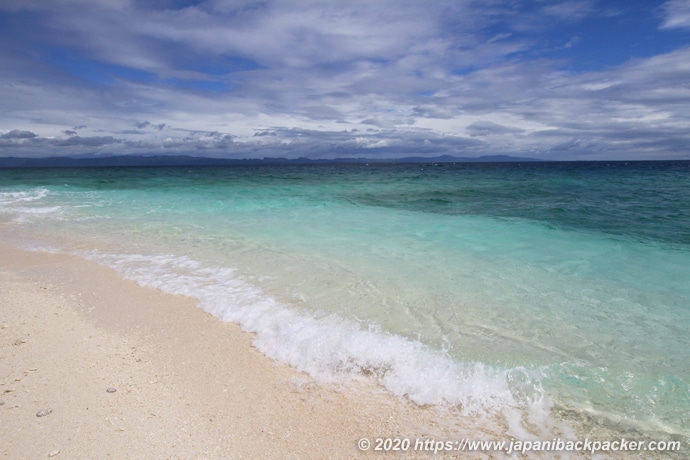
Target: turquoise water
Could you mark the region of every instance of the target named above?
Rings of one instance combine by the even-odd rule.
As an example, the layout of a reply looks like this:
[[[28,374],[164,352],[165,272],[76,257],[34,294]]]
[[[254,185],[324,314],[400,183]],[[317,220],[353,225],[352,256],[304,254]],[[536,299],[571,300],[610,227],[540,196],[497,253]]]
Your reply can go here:
[[[690,162],[633,162],[629,163],[408,164],[83,169],[0,170],[0,222],[15,222],[3,228],[2,240],[25,247],[76,253],[113,267],[142,284],[199,298],[201,308],[257,334],[255,346],[267,355],[326,381],[365,377],[375,379],[393,393],[421,404],[452,406],[467,413],[505,412],[514,435],[560,418],[573,425],[599,424],[618,432],[689,438],[690,418]]]

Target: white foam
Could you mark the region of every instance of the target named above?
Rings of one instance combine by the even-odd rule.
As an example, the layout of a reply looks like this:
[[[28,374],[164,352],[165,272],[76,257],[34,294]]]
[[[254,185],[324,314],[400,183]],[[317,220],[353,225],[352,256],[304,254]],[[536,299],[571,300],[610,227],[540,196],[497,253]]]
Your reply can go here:
[[[26,214],[46,214],[53,213],[61,209],[61,206],[47,206],[45,207],[13,207],[12,210],[18,212]]]
[[[395,395],[408,398],[418,404],[458,407],[465,414],[505,413],[510,420],[511,432],[522,437],[526,433],[521,426],[523,415],[532,420],[542,418],[546,427],[550,403],[541,385],[541,371],[519,367],[508,369],[495,367],[480,363],[464,363],[454,360],[441,351],[432,350],[424,344],[382,331],[375,326],[347,319],[335,314],[317,316],[295,311],[267,296],[256,287],[238,278],[231,267],[207,267],[185,256],[162,255],[152,256],[112,254],[89,252],[81,256],[109,266],[142,285],[156,288],[168,293],[184,295],[198,299],[201,308],[222,320],[236,322],[243,330],[256,334],[255,347],[268,356],[309,374],[319,381],[339,381],[367,376],[373,377]]]
[[[7,212],[14,214],[13,221],[20,223],[32,221],[34,218],[54,213],[60,210],[61,206],[42,206],[38,203],[33,203],[46,197],[50,192],[45,188],[38,188],[27,191],[0,192],[0,211]]]
[[[47,188],[39,188],[28,191],[0,192],[0,204],[4,205],[39,200],[45,197],[49,192]]]

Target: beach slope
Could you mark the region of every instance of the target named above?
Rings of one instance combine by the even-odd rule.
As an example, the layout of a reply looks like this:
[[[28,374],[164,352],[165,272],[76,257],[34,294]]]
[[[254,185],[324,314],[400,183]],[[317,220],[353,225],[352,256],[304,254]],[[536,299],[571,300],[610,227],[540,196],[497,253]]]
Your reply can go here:
[[[394,437],[452,439],[468,434],[464,427],[440,421],[436,409],[419,407],[384,393],[371,382],[356,382],[345,387],[317,384],[307,376],[275,363],[251,347],[252,337],[233,324],[221,322],[197,308],[193,299],[165,294],[121,278],[115,271],[74,256],[27,251],[0,245],[0,440],[0,458],[349,458],[383,454],[358,450],[359,438]],[[416,458],[415,453],[409,451],[405,458]]]

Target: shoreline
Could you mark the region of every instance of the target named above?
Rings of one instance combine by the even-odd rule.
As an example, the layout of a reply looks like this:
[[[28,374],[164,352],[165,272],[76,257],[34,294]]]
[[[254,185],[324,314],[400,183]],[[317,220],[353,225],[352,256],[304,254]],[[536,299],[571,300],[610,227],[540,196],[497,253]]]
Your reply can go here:
[[[449,458],[516,458],[504,450],[518,438],[538,440],[514,426],[500,414],[462,415],[459,410],[417,404],[389,393],[374,380],[365,378],[338,384],[317,383],[311,376],[269,359],[252,346],[253,334],[242,331],[237,324],[221,321],[199,308],[195,299],[140,286],[110,268],[71,254],[30,251],[0,243],[0,440],[0,458],[296,458]],[[597,422],[588,429],[550,426],[554,432],[543,440],[608,438],[615,434]],[[433,443],[456,443],[468,441],[504,442],[503,450],[487,449],[433,452]],[[422,450],[373,451],[378,438],[432,443]],[[590,458],[590,451],[527,451],[527,458]],[[652,458],[679,458],[675,452],[648,452]],[[630,452],[600,452],[608,458],[629,458]],[[364,452],[357,447],[363,437],[373,443]]]
[[[287,174],[153,175],[143,170],[107,171],[97,175],[9,174],[0,202],[0,317],[0,426],[11,450],[17,439],[29,449],[45,432],[6,416],[3,386],[11,390],[7,397],[48,394],[53,399],[70,401],[72,431],[101,442],[120,454],[101,425],[104,419],[123,431],[152,433],[133,450],[146,452],[147,443],[166,456],[261,456],[264,451],[240,442],[267,444],[265,457],[306,456],[364,458],[353,446],[372,422],[386,428],[364,436],[434,439],[547,440],[554,437],[680,441],[687,447],[687,341],[682,329],[690,319],[683,307],[690,292],[681,280],[690,260],[683,248],[665,245],[679,235],[657,223],[612,239],[607,231],[637,219],[623,209],[587,231],[547,211],[539,219],[497,220],[490,215],[451,218],[442,212],[447,203],[478,205],[482,200],[454,200],[455,175],[420,183],[408,191],[398,175],[311,175],[302,170]],[[658,202],[637,190],[663,191],[646,179],[634,182],[620,183],[651,210]],[[410,201],[440,192],[439,207],[411,213]],[[103,391],[82,382],[100,382],[116,390],[118,409],[104,408]],[[501,178],[481,174],[467,184],[522,183],[520,176]],[[592,200],[600,205],[609,190],[594,176]],[[332,444],[336,453],[299,450],[306,446]],[[544,191],[557,200],[564,197],[556,181]],[[55,409],[51,416],[23,419],[44,424],[66,409]],[[671,216],[677,209],[668,202],[663,212]],[[539,186],[544,178],[539,174],[527,183]],[[527,194],[515,203],[526,203],[538,196]],[[31,251],[3,250],[2,243]],[[81,395],[90,395],[89,404],[78,405]],[[613,184],[626,177],[606,174]],[[313,441],[335,432],[335,440]],[[170,446],[181,446],[183,454],[171,453]],[[93,418],[94,406],[107,417]],[[40,381],[41,387],[16,386]],[[14,400],[12,410],[28,403]],[[482,458],[503,456],[487,451]],[[683,196],[675,189],[673,204]]]
[[[72,255],[32,252],[0,244],[0,301],[3,305],[0,321],[0,438],[6,440],[0,447],[0,457],[21,458],[65,457],[166,458],[347,458],[386,455],[382,452],[361,452],[356,445],[359,438],[495,439],[496,435],[482,430],[480,421],[460,418],[431,407],[420,407],[389,394],[370,381],[357,381],[345,386],[317,384],[312,378],[286,366],[278,365],[251,346],[252,337],[234,324],[221,322],[197,307],[194,299],[163,293],[125,279],[111,269]],[[406,452],[405,458],[427,458],[434,453]],[[42,409],[53,410],[44,417],[35,416]]]

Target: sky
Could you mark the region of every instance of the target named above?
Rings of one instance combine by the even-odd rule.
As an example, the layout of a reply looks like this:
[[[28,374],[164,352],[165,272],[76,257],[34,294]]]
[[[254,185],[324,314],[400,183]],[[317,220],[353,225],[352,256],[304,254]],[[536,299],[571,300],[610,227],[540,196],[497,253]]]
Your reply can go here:
[[[143,155],[186,155],[229,158],[298,157],[314,158],[511,155],[548,160],[629,160],[690,159],[690,0],[649,1],[641,0],[352,0],[344,1],[292,0],[0,0],[0,157],[26,157],[136,154]]]

